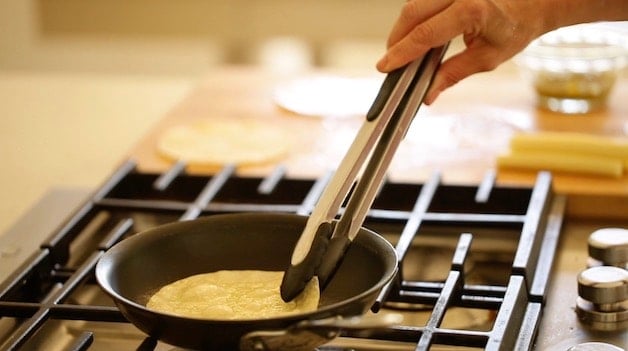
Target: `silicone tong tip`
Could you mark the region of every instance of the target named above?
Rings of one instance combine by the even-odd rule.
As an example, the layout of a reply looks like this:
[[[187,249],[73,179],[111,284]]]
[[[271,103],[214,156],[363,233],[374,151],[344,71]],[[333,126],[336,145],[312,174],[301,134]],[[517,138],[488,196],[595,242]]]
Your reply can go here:
[[[281,282],[280,292],[282,299],[287,302],[292,300],[302,292],[306,285],[314,276],[318,267],[321,263],[326,252],[333,229],[332,223],[327,222],[323,222],[318,227],[310,249],[307,255],[302,261],[295,265],[291,263],[285,272]]]

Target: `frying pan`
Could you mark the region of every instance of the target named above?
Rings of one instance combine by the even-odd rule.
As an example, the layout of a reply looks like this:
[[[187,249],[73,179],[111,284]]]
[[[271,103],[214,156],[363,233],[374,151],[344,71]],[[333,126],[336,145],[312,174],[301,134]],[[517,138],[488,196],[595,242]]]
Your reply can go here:
[[[176,346],[200,350],[239,350],[253,349],[310,350],[326,342],[337,335],[341,324],[332,321],[340,319],[347,321],[368,311],[383,286],[393,278],[397,270],[397,257],[392,245],[376,233],[363,228],[347,252],[337,272],[322,292],[319,307],[315,311],[268,319],[224,320],[188,318],[151,310],[145,306],[150,296],[163,286],[188,276],[222,270],[259,270],[282,271],[289,265],[292,251],[305,225],[307,217],[290,214],[241,214],[210,215],[193,220],[162,225],[134,235],[118,243],[102,256],[96,267],[96,279],[105,292],[110,295],[124,316],[137,327],[152,337]]]

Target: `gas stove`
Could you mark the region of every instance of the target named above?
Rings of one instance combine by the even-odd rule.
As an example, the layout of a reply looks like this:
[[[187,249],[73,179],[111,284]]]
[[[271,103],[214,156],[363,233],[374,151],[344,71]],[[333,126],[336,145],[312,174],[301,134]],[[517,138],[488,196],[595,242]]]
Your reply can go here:
[[[425,182],[384,182],[365,222],[365,226],[381,234],[395,245],[399,259],[399,274],[380,294],[373,309],[375,314],[395,313],[404,317],[399,325],[358,332],[345,332],[319,350],[583,350],[592,343],[600,350],[619,350],[627,344],[625,287],[599,288],[595,278],[578,279],[579,272],[592,265],[625,271],[625,262],[599,262],[625,251],[625,244],[602,244],[590,254],[587,247],[590,234],[605,227],[628,228],[628,218],[616,222],[572,219],[565,215],[566,197],[553,192],[551,174],[541,172],[532,186],[509,186],[497,184],[491,172],[477,185],[444,184],[437,173]],[[162,174],[141,172],[131,159],[113,173],[101,187],[92,193],[60,192],[45,199],[0,239],[0,350],[180,350],[144,334],[127,321],[94,281],[94,267],[101,255],[118,241],[152,227],[170,222],[224,213],[245,212],[280,212],[309,214],[330,177],[326,174],[316,179],[290,178],[280,166],[266,177],[240,176],[234,166],[226,166],[213,175],[186,174],[184,165],[177,164]],[[68,216],[58,224],[60,215]]]

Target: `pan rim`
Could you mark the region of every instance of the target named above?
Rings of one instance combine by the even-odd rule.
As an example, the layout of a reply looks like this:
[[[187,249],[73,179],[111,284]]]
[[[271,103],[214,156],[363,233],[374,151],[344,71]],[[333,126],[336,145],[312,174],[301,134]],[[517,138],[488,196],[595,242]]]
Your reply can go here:
[[[275,213],[244,212],[240,213],[216,214],[200,217],[190,220],[171,222],[139,232],[117,243],[102,254],[95,268],[95,276],[98,283],[105,292],[112,297],[115,303],[121,302],[133,308],[143,312],[174,319],[198,323],[208,323],[222,325],[240,325],[247,324],[258,325],[262,323],[272,323],[294,321],[313,320],[337,315],[339,314],[330,313],[374,293],[390,282],[395,276],[398,270],[396,251],[391,243],[379,234],[362,226],[363,231],[368,232],[371,240],[378,241],[378,246],[384,247],[393,255],[391,259],[393,264],[387,266],[392,268],[384,272],[381,278],[369,288],[360,293],[343,300],[322,307],[310,312],[287,314],[269,318],[245,319],[217,319],[190,317],[155,310],[147,307],[124,296],[117,292],[106,278],[107,266],[113,264],[112,258],[117,252],[154,233],[157,229],[162,230],[179,227],[185,223],[210,221],[218,219],[233,217],[266,217],[270,216],[283,217],[302,217],[305,222],[306,216],[289,213]]]

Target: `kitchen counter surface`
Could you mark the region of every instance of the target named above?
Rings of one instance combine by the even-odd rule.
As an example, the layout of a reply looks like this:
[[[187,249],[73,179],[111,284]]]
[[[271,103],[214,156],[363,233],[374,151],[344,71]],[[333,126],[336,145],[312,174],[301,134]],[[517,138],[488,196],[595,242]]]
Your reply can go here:
[[[163,171],[172,165],[172,161],[162,158],[156,153],[155,144],[160,134],[170,126],[198,119],[255,117],[286,129],[299,140],[281,163],[287,166],[289,176],[310,177],[334,168],[340,160],[362,121],[360,116],[348,118],[310,117],[291,112],[277,105],[273,95],[278,87],[306,77],[334,76],[382,79],[381,75],[370,76],[363,73],[318,71],[287,75],[248,66],[218,66],[210,69],[200,80],[196,78],[0,71],[0,141],[3,159],[3,170],[0,174],[3,198],[0,202],[0,233],[4,231],[48,189],[59,186],[97,187],[125,158],[134,158],[144,171]],[[624,73],[611,97],[608,109],[600,113],[580,116],[562,116],[536,110],[531,89],[519,76],[512,64],[508,63],[495,71],[471,77],[443,94],[433,106],[422,109],[391,167],[391,179],[421,181],[435,171],[440,171],[445,182],[475,183],[494,167],[494,157],[505,148],[510,134],[522,130],[547,130],[582,131],[606,135],[627,135],[628,129],[628,80]],[[606,212],[611,205],[615,214],[628,214],[628,179],[589,178],[556,174],[556,189],[584,201],[569,201],[573,212]],[[531,182],[535,174],[518,172],[498,172],[498,182],[519,184]],[[241,174],[264,174],[276,165],[238,168]],[[214,172],[217,167],[189,166],[188,172]],[[601,200],[605,206],[596,206]]]
[[[607,109],[594,114],[566,116],[536,109],[532,89],[520,76],[513,64],[509,62],[494,71],[473,76],[447,91],[431,106],[422,108],[397,153],[390,168],[390,178],[396,180],[422,181],[438,170],[445,182],[466,184],[480,182],[486,173],[494,170],[496,156],[507,150],[510,136],[519,131],[568,131],[610,136],[625,136],[628,132],[628,79],[621,77],[610,99]],[[128,154],[139,162],[139,168],[146,171],[162,171],[172,166],[173,161],[162,157],[156,150],[156,145],[163,132],[172,126],[185,124],[195,120],[226,118],[233,119],[254,117],[281,128],[286,128],[295,140],[288,156],[277,162],[286,166],[288,175],[296,177],[309,177],[319,175],[337,165],[362,122],[362,116],[346,117],[313,117],[287,110],[278,104],[277,95],[278,89],[307,79],[336,77],[380,80],[383,76],[367,76],[354,73],[319,71],[287,76],[250,67],[222,67],[209,71],[196,88],[173,108]],[[611,216],[625,217],[628,212],[628,177],[611,178],[564,174],[554,174],[556,192],[570,195],[568,209],[571,213],[597,217]],[[498,170],[497,182],[513,184],[530,184],[535,180],[536,172]],[[239,167],[238,173],[256,175],[267,174],[277,163],[265,165]],[[215,172],[216,166],[188,165],[187,171],[200,173]]]

